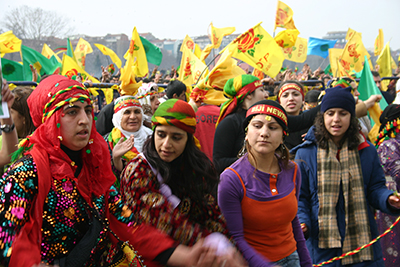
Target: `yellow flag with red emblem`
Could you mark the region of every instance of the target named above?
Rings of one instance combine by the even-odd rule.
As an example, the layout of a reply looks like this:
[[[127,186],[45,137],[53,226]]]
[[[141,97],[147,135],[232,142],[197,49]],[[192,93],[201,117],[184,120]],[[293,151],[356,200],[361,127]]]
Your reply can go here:
[[[124,67],[121,69],[121,73],[120,80],[121,81],[120,88],[120,94],[123,95],[136,95],[137,92],[139,88],[142,84],[142,80],[138,83],[136,82],[134,70],[135,69],[134,64],[133,56],[129,52],[127,60]]]
[[[104,55],[108,55],[111,58],[112,62],[116,64],[118,68],[121,68],[122,64],[122,62],[118,56],[114,51],[107,47],[101,44],[94,43],[96,44],[94,44]]]
[[[296,29],[288,29],[278,33],[274,38],[276,42],[280,47],[285,48],[290,48],[294,46],[297,40],[298,34],[299,36],[299,31]]]
[[[212,23],[210,23],[211,31],[211,35],[209,35],[210,41],[211,39],[211,44],[207,45],[203,50],[201,53],[200,57],[199,57],[201,61],[204,61],[206,57],[207,58],[213,48],[214,49],[219,48],[222,42],[224,36],[230,35],[231,34],[236,30],[235,27],[231,27],[219,28],[214,27]]]
[[[343,53],[341,57],[340,63],[344,70],[348,73],[353,72],[351,71],[360,72],[364,67],[364,56],[367,56],[368,60],[371,58],[368,52],[365,48],[362,41],[361,34],[362,33],[356,32],[351,35],[351,36],[343,50]]]
[[[352,38],[355,33],[357,33],[356,31],[350,28],[348,28],[348,31],[347,31],[345,39],[348,41]]]
[[[0,52],[1,54],[10,53],[21,51],[21,48],[22,40],[18,39],[13,33],[12,31],[8,31],[1,34],[0,35]]]
[[[191,86],[196,83],[199,78],[201,74],[206,75],[208,74],[208,70],[206,65],[197,57],[195,55],[192,51],[187,48],[189,47],[183,47],[182,57],[181,62],[179,74],[179,78],[178,79],[186,85]]]
[[[63,55],[62,64],[62,70],[61,74],[70,78],[73,78],[73,76],[77,76],[79,72],[82,76],[82,80],[85,81],[86,79],[90,79],[91,81],[95,83],[99,83],[99,81],[90,75],[81,68],[74,59],[65,54]]]
[[[211,30],[211,41],[214,46],[214,48],[219,48],[222,42],[224,36],[226,36],[231,34],[237,29],[234,27],[230,27],[218,28],[214,27],[212,23],[210,24]]]
[[[237,65],[237,60],[233,59],[228,49],[225,49],[223,53],[217,58],[215,67],[210,71],[208,75],[203,75],[200,80],[192,91],[190,97],[196,101],[200,100],[206,104],[219,105],[225,102],[226,98],[223,93],[224,86],[229,79],[239,76],[243,74],[246,74],[244,70]]]
[[[293,12],[291,8],[287,5],[284,3],[278,0],[278,4],[276,14],[275,24],[274,31],[275,31],[277,27],[289,29],[296,29],[293,19]]]
[[[196,44],[194,42],[188,35],[186,35],[183,41],[181,46],[180,51],[183,52],[183,48],[186,47],[194,53],[196,57],[200,58],[201,56],[202,51],[200,47]]]
[[[333,77],[338,77],[347,76],[347,74],[343,75],[342,74],[340,71],[338,63],[340,60],[343,53],[343,49],[339,48],[332,48],[328,50],[329,54],[329,58],[330,62],[331,70]]]
[[[378,56],[381,52],[383,48],[384,44],[384,39],[383,30],[381,29],[379,29],[379,31],[378,35],[375,40],[374,47],[374,56]]]
[[[145,50],[142,43],[139,35],[137,31],[136,27],[134,27],[128,51],[125,53],[124,58],[128,60],[128,55],[131,54],[132,55],[134,70],[135,75],[139,77],[143,77],[147,75],[149,71],[148,68],[148,64],[146,55]]]
[[[303,63],[307,58],[307,46],[308,40],[304,38],[298,37],[297,38],[295,45],[292,47],[287,48],[283,48],[283,52],[285,59],[295,62],[299,63]]]
[[[47,58],[50,59],[53,55],[57,60],[57,61],[61,63],[61,60],[54,52],[46,43],[44,43],[41,54]]]
[[[85,69],[85,65],[86,55],[93,52],[92,48],[89,42],[88,42],[82,38],[80,38],[76,46],[74,51],[75,57],[79,66],[84,69]]]
[[[260,23],[239,36],[233,42],[228,45],[229,50],[232,54],[232,56],[247,63],[273,78],[278,74],[281,69],[283,61],[285,59],[281,48],[271,36],[263,29]]]

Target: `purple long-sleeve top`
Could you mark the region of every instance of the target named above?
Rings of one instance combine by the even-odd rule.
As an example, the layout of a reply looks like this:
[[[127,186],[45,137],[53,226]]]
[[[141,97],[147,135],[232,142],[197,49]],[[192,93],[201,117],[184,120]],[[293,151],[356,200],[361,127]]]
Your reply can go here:
[[[246,240],[244,236],[243,219],[241,204],[244,194],[244,190],[239,178],[232,170],[226,169],[221,175],[221,179],[218,190],[218,203],[227,221],[227,226],[243,255],[248,262],[250,267],[267,267],[275,265],[271,261],[256,251]],[[270,185],[270,174],[255,169],[248,160],[247,154],[230,166],[233,169],[240,175],[246,188],[246,196],[257,201],[266,202],[286,197],[294,188],[293,179],[295,163],[291,162],[291,167],[285,169],[280,162],[281,171],[278,175],[277,179],[276,188],[278,192],[286,192],[273,195]],[[297,215],[292,222],[293,233],[297,246],[297,251],[299,255],[301,266],[312,266],[312,262],[306,245],[304,236]],[[299,197],[301,182],[300,171],[297,171],[295,182],[297,201]]]

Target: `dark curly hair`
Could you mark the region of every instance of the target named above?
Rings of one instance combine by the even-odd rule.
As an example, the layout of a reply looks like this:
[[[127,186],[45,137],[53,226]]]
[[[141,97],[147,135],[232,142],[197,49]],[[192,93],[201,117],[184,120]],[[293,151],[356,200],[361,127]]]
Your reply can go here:
[[[340,142],[340,148],[348,138],[348,147],[350,150],[357,149],[359,144],[359,140],[358,136],[361,129],[358,119],[353,115],[351,115],[350,123],[349,127]],[[324,122],[324,117],[322,111],[316,116],[314,126],[315,124],[315,130],[314,134],[317,141],[318,146],[326,150],[328,146],[328,142],[331,137],[331,135],[326,128]]]

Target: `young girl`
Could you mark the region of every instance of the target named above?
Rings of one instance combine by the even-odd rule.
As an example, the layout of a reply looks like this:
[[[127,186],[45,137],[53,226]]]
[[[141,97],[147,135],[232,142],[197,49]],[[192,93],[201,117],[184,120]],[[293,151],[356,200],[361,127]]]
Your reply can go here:
[[[310,257],[306,247],[304,236],[297,215],[297,204],[301,182],[300,174],[296,163],[289,161],[289,153],[283,142],[287,132],[287,115],[284,109],[278,103],[268,100],[262,100],[251,106],[247,111],[243,127],[246,133],[245,142],[245,147],[247,151],[244,155],[221,174],[221,180],[218,190],[218,202],[227,221],[228,228],[242,253],[251,266],[312,266]]]
[[[343,88],[340,86],[328,89],[321,103],[321,112],[316,119],[315,126],[309,130],[304,143],[300,145],[296,155],[303,179],[301,189],[298,217],[304,225],[303,230],[309,237],[307,244],[314,265],[354,250],[359,247],[367,244],[378,235],[373,209],[377,209],[390,214],[400,214],[400,201],[385,185],[385,177],[375,148],[360,132],[360,127],[355,114],[355,99],[351,92],[351,87]],[[356,254],[334,262],[330,266],[384,266],[380,244],[378,241],[371,247],[366,248]]]

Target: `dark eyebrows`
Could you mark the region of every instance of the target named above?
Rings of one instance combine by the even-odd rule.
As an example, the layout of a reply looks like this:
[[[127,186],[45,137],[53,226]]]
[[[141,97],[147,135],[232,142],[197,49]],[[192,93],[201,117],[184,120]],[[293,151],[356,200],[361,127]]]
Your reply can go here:
[[[79,109],[82,107],[75,105],[71,105],[73,106],[69,105],[65,105],[63,111],[65,111],[69,109]],[[89,104],[84,107],[83,108],[83,109],[92,108],[92,106],[93,105]]]
[[[168,133],[162,130],[158,129],[156,129],[157,134],[158,133],[161,133],[168,134]],[[173,135],[177,135],[181,136],[185,135],[183,133],[173,132],[172,133]]]

